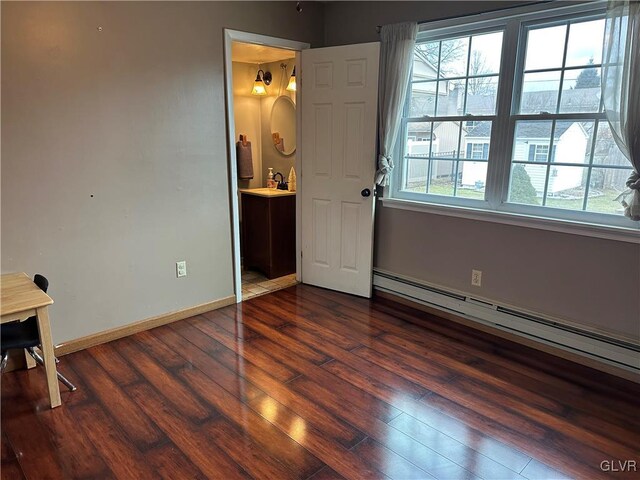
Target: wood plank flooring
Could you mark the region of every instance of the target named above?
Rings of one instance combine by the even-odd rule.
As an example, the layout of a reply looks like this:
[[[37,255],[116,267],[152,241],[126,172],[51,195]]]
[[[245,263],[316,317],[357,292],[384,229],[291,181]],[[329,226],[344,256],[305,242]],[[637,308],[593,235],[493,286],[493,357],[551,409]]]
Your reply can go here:
[[[640,465],[640,386],[382,299],[368,300],[300,285],[61,358],[60,369],[79,386],[76,393],[63,392],[63,407],[49,410],[43,369],[13,372],[2,375],[1,479],[237,479],[557,479],[638,478],[638,472],[602,472],[600,462],[633,460]]]

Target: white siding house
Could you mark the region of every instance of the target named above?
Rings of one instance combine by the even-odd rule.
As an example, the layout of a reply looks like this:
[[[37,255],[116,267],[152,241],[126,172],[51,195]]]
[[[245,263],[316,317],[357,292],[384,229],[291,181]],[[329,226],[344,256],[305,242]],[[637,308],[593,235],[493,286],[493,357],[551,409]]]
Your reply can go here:
[[[462,116],[465,111],[485,115],[493,114],[495,110],[495,91],[491,90],[465,95],[465,87],[453,81],[444,79],[438,81],[438,70],[429,60],[424,52],[414,55],[409,113],[408,117],[421,120],[407,123],[406,141],[404,154],[409,157],[406,163],[405,184],[409,188],[426,186],[428,175],[431,181],[442,179],[455,181],[460,188],[483,189],[486,181],[490,148],[491,122],[485,121],[473,122],[429,121],[428,116]],[[525,162],[524,167],[538,196],[543,196],[546,188],[548,195],[554,195],[584,185],[584,176],[587,169],[576,167],[589,161],[589,134],[579,121],[558,121],[555,126],[553,144],[550,148],[552,121],[528,121],[519,123],[516,134],[513,156],[513,162]],[[563,111],[590,111],[594,102],[599,103],[599,89],[581,88],[563,91],[561,107]],[[521,100],[521,108],[523,112],[555,111],[558,97],[556,90],[525,92]],[[569,165],[555,166],[553,161]],[[446,160],[458,160],[456,179],[456,161]]]
[[[551,154],[551,161],[556,162],[579,165],[584,165],[587,160],[588,134],[579,122],[557,122]],[[548,162],[549,152],[550,124],[546,122],[523,122],[519,127],[516,133],[513,161],[518,162]],[[580,186],[583,182],[584,169],[570,166],[557,166],[551,165],[549,174],[549,183],[547,189],[549,193],[557,193]],[[476,186],[478,181],[485,181],[487,164],[479,162],[464,162],[462,172],[461,186],[471,187]],[[546,165],[525,164],[525,169],[538,196],[544,193],[547,170]],[[467,154],[470,150],[479,151],[478,145],[489,145],[489,133],[483,124],[477,128],[470,131],[465,139],[465,147]]]

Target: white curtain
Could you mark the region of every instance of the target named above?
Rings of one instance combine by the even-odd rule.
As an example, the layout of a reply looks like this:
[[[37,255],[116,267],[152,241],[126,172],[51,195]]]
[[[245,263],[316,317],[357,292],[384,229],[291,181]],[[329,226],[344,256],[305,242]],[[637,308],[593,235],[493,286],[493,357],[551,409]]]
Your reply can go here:
[[[379,153],[376,177],[376,184],[386,187],[389,183],[390,175],[393,168],[392,151],[399,131],[412,65],[414,50],[418,27],[416,22],[403,23],[383,26],[380,33],[381,39],[379,96]]]
[[[634,170],[626,183],[628,189],[618,197],[624,207],[626,216],[636,221],[640,221],[640,2],[636,0],[610,0],[608,6],[603,51],[602,91],[606,113],[616,144],[630,162]]]

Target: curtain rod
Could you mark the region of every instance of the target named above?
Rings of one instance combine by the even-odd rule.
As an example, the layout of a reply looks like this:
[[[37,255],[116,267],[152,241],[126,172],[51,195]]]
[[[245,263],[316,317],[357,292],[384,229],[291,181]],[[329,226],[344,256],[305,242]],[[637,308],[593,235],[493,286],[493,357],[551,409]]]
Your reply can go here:
[[[419,26],[427,24],[438,21],[447,20],[455,18],[463,18],[475,16],[487,13],[490,13],[502,11],[506,11],[517,8],[520,8],[533,5],[549,3],[554,3],[554,0],[545,0],[541,1],[534,1],[526,3],[522,3],[517,5],[513,5],[508,7],[499,8],[461,15],[452,15],[447,17],[443,17],[435,19],[421,21],[417,22]],[[376,25],[376,32],[379,34],[381,31],[382,25]]]

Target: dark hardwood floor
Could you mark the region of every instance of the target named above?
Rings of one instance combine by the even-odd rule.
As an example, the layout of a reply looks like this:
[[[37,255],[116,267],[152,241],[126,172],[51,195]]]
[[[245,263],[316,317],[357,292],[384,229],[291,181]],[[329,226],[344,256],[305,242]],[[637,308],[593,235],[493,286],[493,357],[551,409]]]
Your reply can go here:
[[[270,479],[478,479],[639,478],[637,472],[602,472],[600,463],[630,460],[640,463],[640,413],[638,385],[506,341],[382,299],[370,301],[307,286],[297,286],[61,358],[60,368],[79,386],[76,393],[62,392],[63,407],[49,410],[43,369],[7,373],[2,376],[2,479],[116,478],[120,479],[245,478]]]

